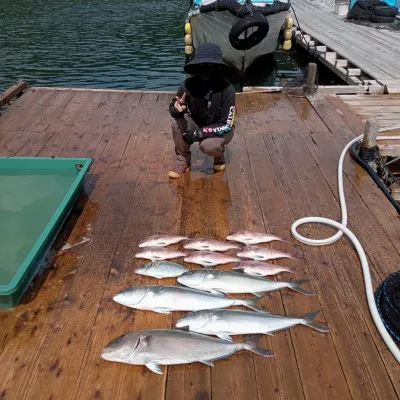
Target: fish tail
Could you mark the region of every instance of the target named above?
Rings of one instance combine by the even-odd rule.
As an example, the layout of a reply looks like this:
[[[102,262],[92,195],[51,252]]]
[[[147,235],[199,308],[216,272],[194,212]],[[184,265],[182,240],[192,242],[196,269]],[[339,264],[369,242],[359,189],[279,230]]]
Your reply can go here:
[[[306,295],[313,295],[313,292],[310,292],[305,290],[301,288],[301,285],[305,283],[311,281],[308,279],[299,279],[301,280],[297,280],[291,281],[289,287],[293,290],[299,293]]]
[[[257,306],[256,303],[264,297],[265,295],[261,297],[258,297],[258,296],[247,299],[242,300],[242,305],[255,311],[267,313],[269,313],[269,311],[268,311],[262,307]]]
[[[273,236],[273,239],[277,241],[279,241],[285,243],[290,243],[290,241],[279,236]]]
[[[269,350],[259,347],[258,344],[259,341],[263,335],[253,335],[249,336],[244,344],[244,348],[254,353],[264,357],[271,357],[276,356],[274,355],[276,354]]]
[[[304,315],[303,320],[304,320],[303,325],[307,326],[320,332],[324,332],[325,333],[329,331],[328,327],[326,325],[317,323],[313,321],[320,311],[321,310],[315,310],[311,312]]]

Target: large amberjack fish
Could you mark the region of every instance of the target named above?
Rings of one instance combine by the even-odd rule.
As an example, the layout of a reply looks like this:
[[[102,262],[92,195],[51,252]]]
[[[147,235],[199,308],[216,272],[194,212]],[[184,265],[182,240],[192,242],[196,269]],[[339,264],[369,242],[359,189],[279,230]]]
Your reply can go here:
[[[287,240],[275,235],[265,233],[257,232],[246,230],[242,230],[229,234],[226,239],[230,241],[234,241],[242,243],[248,245],[254,245],[262,243],[268,243],[274,241],[288,242]]]
[[[293,317],[260,312],[254,312],[243,310],[203,310],[189,313],[178,319],[175,326],[178,328],[186,328],[192,331],[209,335],[214,335],[227,340],[232,340],[230,335],[259,334],[268,334],[293,327],[297,325],[304,325],[320,332],[328,332],[328,327],[314,321],[314,319],[320,311],[318,310],[313,311],[301,317]]]
[[[160,261],[168,259],[173,259],[186,256],[186,253],[177,250],[161,247],[147,247],[135,254],[135,257],[138,258],[148,259],[152,261]]]
[[[188,238],[184,236],[174,235],[153,235],[140,242],[138,246],[139,248],[150,247],[164,247],[172,244],[176,244],[184,240],[188,239]]]
[[[142,275],[147,276],[153,277],[159,279],[167,278],[171,278],[179,276],[190,270],[180,264],[172,262],[164,261],[158,261],[156,262],[152,262],[142,265],[135,270],[135,273]]]
[[[239,258],[219,253],[215,252],[205,251],[197,251],[184,258],[185,262],[197,264],[201,265],[204,267],[213,267],[217,265],[221,265],[236,262],[240,262],[241,260]]]
[[[229,357],[235,353],[242,350],[247,350],[264,357],[271,357],[275,354],[269,350],[258,347],[259,336],[252,336],[245,342],[239,343],[219,339],[197,333],[168,329],[154,329],[141,331],[131,332],[114,339],[103,348],[101,356],[104,360],[136,365],[144,365],[153,372],[159,374],[164,374],[159,366],[166,365],[171,365],[186,364],[195,362],[199,362],[207,365],[214,366],[213,362],[216,360]]]
[[[237,257],[246,258],[252,259],[258,261],[264,261],[278,259],[282,258],[286,258],[294,260],[297,260],[297,257],[293,254],[286,253],[272,248],[268,248],[256,246],[246,246],[243,250],[237,253]]]
[[[222,252],[234,249],[239,249],[241,246],[234,244],[225,242],[213,239],[205,238],[196,238],[198,239],[193,239],[188,243],[184,245],[184,249],[202,251]]]
[[[305,279],[290,281],[280,281],[268,280],[264,278],[249,275],[234,271],[206,270],[194,270],[186,272],[176,279],[182,285],[200,290],[207,291],[211,293],[252,293],[256,295],[263,295],[268,292],[279,290],[285,288],[289,288],[297,292],[307,295],[314,294],[303,289],[301,285],[309,281],[309,279]]]
[[[255,304],[260,300],[260,297],[245,299],[237,299],[226,296],[220,293],[214,294],[199,290],[186,287],[178,286],[144,285],[146,286],[134,286],[127,288],[116,294],[113,298],[114,301],[125,306],[136,309],[153,311],[154,312],[168,314],[173,311],[192,311],[208,309],[223,308],[242,305],[256,311],[266,311]]]
[[[282,272],[296,273],[294,269],[289,267],[260,261],[255,261],[247,260],[242,262],[238,265],[231,268],[234,270],[240,270],[249,275],[258,276],[267,276],[276,275]]]

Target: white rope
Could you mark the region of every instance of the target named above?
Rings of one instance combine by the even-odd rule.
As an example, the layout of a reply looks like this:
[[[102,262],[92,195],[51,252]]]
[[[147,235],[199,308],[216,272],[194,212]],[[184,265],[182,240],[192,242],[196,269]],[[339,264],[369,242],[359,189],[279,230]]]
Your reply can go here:
[[[359,256],[362,267],[364,278],[366,295],[370,311],[374,322],[382,338],[395,358],[400,364],[400,351],[388,332],[381,319],[376,306],[370,271],[367,258],[364,250],[356,236],[347,228],[347,210],[346,201],[344,193],[343,180],[343,162],[348,150],[353,144],[363,138],[363,135],[352,140],[346,145],[341,154],[338,165],[338,188],[342,219],[341,223],[330,219],[319,217],[310,217],[302,218],[293,223],[291,229],[292,235],[299,241],[308,245],[321,246],[331,244],[340,239],[343,234],[347,235],[352,242]],[[315,223],[327,225],[338,229],[338,232],[334,235],[325,239],[310,239],[303,236],[297,232],[297,228],[301,225]],[[400,140],[400,136],[379,136],[378,139],[385,140]],[[400,127],[393,127],[395,128],[381,129],[380,132],[396,129]]]

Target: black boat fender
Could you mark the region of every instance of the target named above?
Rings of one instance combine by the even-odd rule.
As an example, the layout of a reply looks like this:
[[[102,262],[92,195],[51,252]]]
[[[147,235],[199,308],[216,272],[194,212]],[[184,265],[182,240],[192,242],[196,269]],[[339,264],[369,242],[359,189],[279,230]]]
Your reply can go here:
[[[250,14],[238,20],[232,27],[229,34],[229,40],[233,48],[237,50],[246,50],[250,49],[258,44],[265,38],[269,31],[269,25],[268,21],[262,14],[257,12],[257,13]],[[253,32],[241,38],[241,35],[249,29],[249,28],[253,28]]]

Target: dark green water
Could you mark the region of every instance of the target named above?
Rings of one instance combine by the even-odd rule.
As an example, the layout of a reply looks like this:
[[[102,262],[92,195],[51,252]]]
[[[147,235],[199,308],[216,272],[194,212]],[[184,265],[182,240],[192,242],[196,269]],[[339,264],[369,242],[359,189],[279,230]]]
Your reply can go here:
[[[62,174],[46,174],[38,172],[33,172],[29,175],[23,175],[15,173],[0,174],[0,256],[0,285],[8,285],[15,274],[49,221],[76,177],[76,170]]]
[[[182,69],[185,58],[183,38],[183,28],[189,0],[157,1],[115,0],[0,0],[0,60],[0,91],[6,90],[16,79],[24,79],[31,85],[129,89],[174,90],[185,76]],[[283,52],[276,55],[277,67],[270,61],[251,79],[251,83],[258,84],[279,85],[282,77],[286,79],[297,75],[299,67],[296,61]]]

